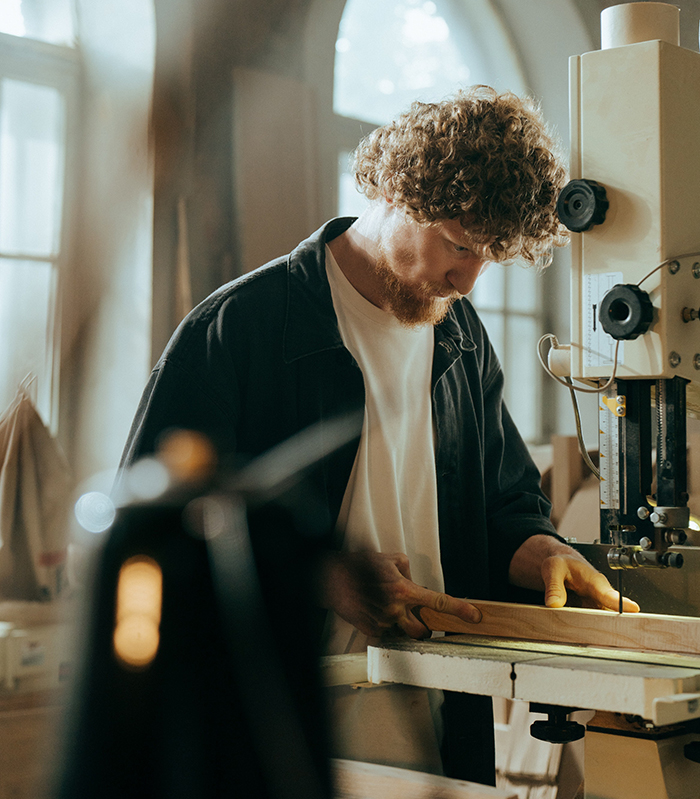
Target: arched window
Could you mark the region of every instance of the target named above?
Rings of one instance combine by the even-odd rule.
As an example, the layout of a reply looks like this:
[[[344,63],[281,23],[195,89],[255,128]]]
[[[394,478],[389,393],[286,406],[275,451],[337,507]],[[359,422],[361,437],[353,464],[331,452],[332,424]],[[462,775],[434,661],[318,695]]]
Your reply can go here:
[[[349,166],[350,154],[361,137],[407,108],[414,101],[437,101],[467,85],[483,84],[525,95],[526,82],[510,37],[490,0],[396,0],[378,3],[374,0],[347,0],[340,23],[336,43],[333,95],[338,165],[338,212],[342,215],[357,215],[365,205],[364,198],[356,192]],[[525,440],[539,443],[543,435],[541,387],[543,376],[537,360],[536,345],[542,330],[541,280],[533,269],[492,265],[479,279],[471,298],[478,310],[506,372],[506,401]]]

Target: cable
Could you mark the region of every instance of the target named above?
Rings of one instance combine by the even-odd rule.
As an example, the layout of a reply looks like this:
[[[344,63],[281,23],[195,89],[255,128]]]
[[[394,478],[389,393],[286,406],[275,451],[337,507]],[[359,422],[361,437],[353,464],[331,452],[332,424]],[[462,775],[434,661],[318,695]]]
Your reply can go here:
[[[606,383],[596,388],[588,388],[575,385],[570,377],[563,379],[553,373],[543,358],[541,346],[544,341],[549,340],[551,344],[551,349],[558,349],[560,345],[555,334],[548,333],[541,337],[537,345],[537,352],[538,358],[545,372],[558,383],[569,389],[574,411],[579,451],[583,460],[597,479],[601,480],[600,472],[588,455],[583,438],[581,419],[575,392],[598,394],[604,391],[612,385],[615,380],[618,366],[618,357],[620,342],[619,338],[616,342],[614,353],[612,374]],[[658,271],[671,262],[685,258],[700,256],[700,252],[691,252],[667,259],[652,270],[637,283],[637,287]]]
[[[638,287],[656,272],[672,262],[675,261],[690,257],[696,257],[700,256],[700,252],[690,252],[670,258],[666,260],[653,269],[636,284]]]
[[[542,366],[548,375],[557,382],[566,387],[574,391],[597,394],[609,388],[615,380],[618,366],[618,354],[620,342],[621,341],[617,340],[614,353],[614,362],[612,374],[606,383],[596,388],[588,388],[574,385],[570,380],[566,381],[553,373],[543,358],[541,348],[542,343],[546,340],[550,340],[552,349],[559,349],[559,342],[554,334],[549,333],[542,336],[538,342],[537,349],[538,358]]]
[[[567,379],[574,412],[579,452],[585,464],[598,480],[601,480],[600,472],[591,459],[589,455],[583,439],[583,433],[579,409],[573,385],[569,377]]]

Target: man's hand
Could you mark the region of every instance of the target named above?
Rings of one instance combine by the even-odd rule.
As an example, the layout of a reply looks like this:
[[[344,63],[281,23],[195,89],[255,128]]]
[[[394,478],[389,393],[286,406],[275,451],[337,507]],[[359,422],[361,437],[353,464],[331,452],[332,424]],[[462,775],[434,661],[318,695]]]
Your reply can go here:
[[[555,608],[567,605],[567,589],[575,593],[584,607],[619,610],[619,593],[610,585],[609,581],[575,550],[550,536],[536,535],[526,540],[516,552],[511,562],[509,573],[510,582],[521,587],[544,591],[546,606]],[[623,612],[639,612],[637,603],[627,598],[623,598]]]
[[[429,590],[412,582],[408,558],[404,553],[389,554],[372,552],[336,553],[327,559],[322,573],[322,605],[331,609],[367,636],[376,637],[396,626],[413,638],[426,638],[431,632],[412,612],[413,608],[423,606],[455,615],[467,622],[476,623],[481,620],[481,612],[467,601]]]

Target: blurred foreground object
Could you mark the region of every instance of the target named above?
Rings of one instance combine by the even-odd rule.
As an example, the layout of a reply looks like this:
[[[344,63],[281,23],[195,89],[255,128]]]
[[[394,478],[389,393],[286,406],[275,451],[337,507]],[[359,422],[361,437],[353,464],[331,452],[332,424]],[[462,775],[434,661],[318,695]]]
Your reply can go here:
[[[331,799],[324,700],[318,671],[320,634],[324,614],[315,601],[317,564],[329,543],[327,526],[315,509],[320,506],[305,477],[327,455],[359,434],[360,418],[345,418],[306,430],[237,471],[214,470],[215,454],[197,434],[179,430],[165,441],[159,457],[147,459],[149,475],[155,462],[167,470],[161,494],[154,496],[133,478],[144,472],[138,462],[120,479],[120,491],[132,498],[118,510],[97,569],[83,656],[68,726],[58,797],[183,798],[227,796],[284,799]]]

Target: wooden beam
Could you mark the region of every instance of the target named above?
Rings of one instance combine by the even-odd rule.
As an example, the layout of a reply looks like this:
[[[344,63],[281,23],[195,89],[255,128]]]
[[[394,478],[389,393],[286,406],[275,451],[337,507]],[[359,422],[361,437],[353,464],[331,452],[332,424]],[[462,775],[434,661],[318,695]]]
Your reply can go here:
[[[640,613],[619,614],[611,611],[571,608],[557,609],[511,603],[473,601],[474,605],[482,611],[482,622],[472,625],[454,616],[423,608],[420,612],[422,620],[430,629],[458,633],[561,643],[571,643],[615,648],[700,655],[700,618]]]
[[[332,764],[335,781],[335,799],[438,799],[510,799],[517,799],[517,794],[511,790],[503,790],[492,787],[431,774],[369,763],[346,760],[333,760]]]
[[[578,439],[574,436],[552,436],[553,458],[551,476],[551,482],[552,520],[555,525],[563,518],[567,505],[584,480],[586,468],[578,448]]]

